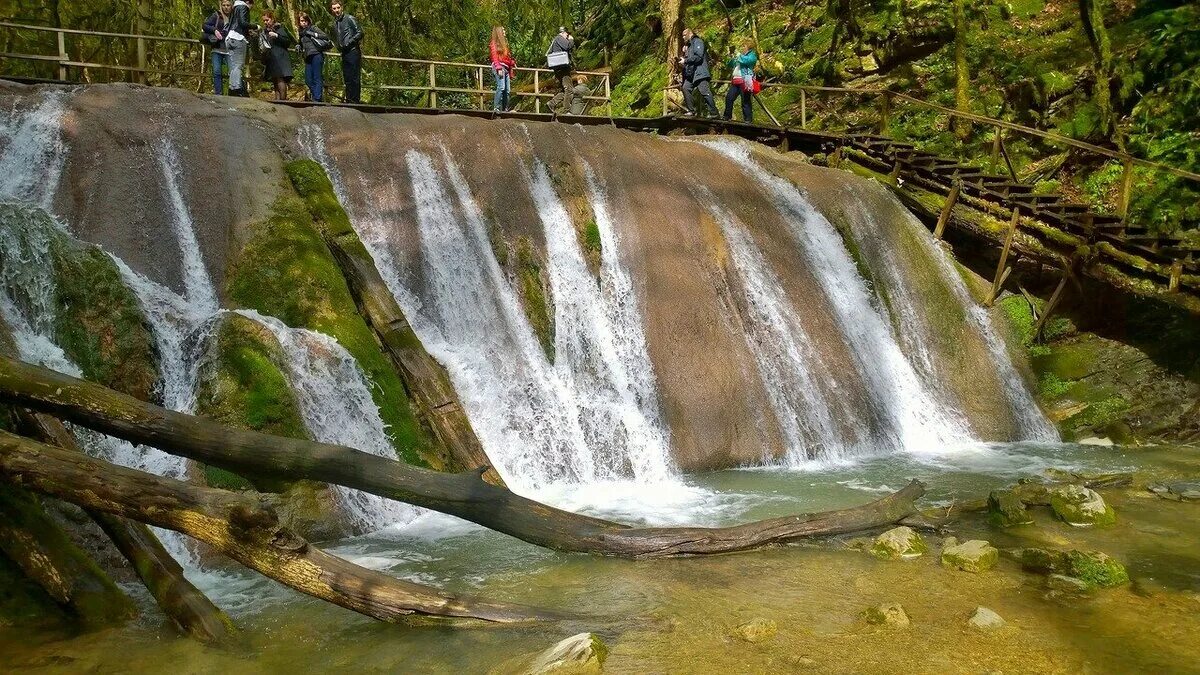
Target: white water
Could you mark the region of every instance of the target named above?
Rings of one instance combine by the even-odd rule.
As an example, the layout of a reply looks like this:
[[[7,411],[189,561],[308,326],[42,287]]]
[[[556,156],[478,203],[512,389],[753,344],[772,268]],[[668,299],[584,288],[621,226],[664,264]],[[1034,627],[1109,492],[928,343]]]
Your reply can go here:
[[[11,111],[5,122],[3,130],[7,143],[0,157],[0,198],[13,199],[51,209],[65,164],[67,148],[61,137],[61,125],[65,112],[66,93],[62,92],[49,92],[34,109],[23,112]]]
[[[274,317],[264,316],[252,310],[235,310],[238,314],[255,321],[269,330],[279,342],[286,360],[286,375],[297,400],[302,418],[313,440],[350,447],[392,460],[396,459],[395,451],[388,438],[383,420],[370,392],[370,387],[356,360],[334,339],[322,333],[304,329],[290,328]],[[421,511],[415,507],[342,486],[333,486],[342,508],[357,531],[370,532],[411,521]]]
[[[807,338],[807,329],[779,280],[766,261],[744,224],[716,205],[710,194],[700,194],[699,198],[710,204],[710,209],[720,225],[740,281],[740,289],[744,296],[746,339],[754,358],[785,443],[784,463],[795,465],[811,460],[834,461],[854,454],[868,436],[869,430],[857,426],[858,413],[849,407],[847,398],[837,392],[837,378],[822,361],[819,352]],[[763,456],[765,464],[773,461],[771,457]]]
[[[969,429],[960,416],[939,406],[935,392],[919,376],[900,348],[888,322],[871,302],[871,295],[836,229],[816,210],[793,184],[772,174],[752,159],[745,145],[728,141],[713,141],[704,143],[739,164],[749,179],[759,185],[785,219],[806,265],[824,289],[828,302],[856,361],[857,371],[872,395],[872,409],[886,419],[889,435],[882,450],[922,453],[974,441]]]
[[[591,176],[590,192],[605,251],[599,282],[589,271],[570,221],[541,166],[535,166],[528,182],[551,248],[547,251],[556,325],[556,364],[550,364],[524,314],[517,295],[493,255],[484,218],[454,160],[443,150],[440,158],[411,149],[406,155],[421,245],[423,288],[405,275],[406,263],[393,248],[394,224],[382,214],[378,199],[360,213],[326,147],[320,129],[310,124],[300,130],[300,142],[310,156],[324,166],[361,239],[371,253],[382,276],[428,351],[446,367],[484,449],[511,488],[527,494],[558,484],[614,483],[628,478],[647,484],[674,480],[667,433],[663,424],[635,295],[620,258],[619,238],[601,187]]]

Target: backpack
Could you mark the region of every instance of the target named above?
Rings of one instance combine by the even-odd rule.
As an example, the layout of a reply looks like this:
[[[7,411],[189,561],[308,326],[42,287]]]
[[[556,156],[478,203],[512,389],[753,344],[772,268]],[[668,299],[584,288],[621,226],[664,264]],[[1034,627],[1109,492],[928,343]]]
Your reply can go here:
[[[327,52],[333,48],[333,42],[323,34],[319,33],[313,33],[311,36],[315,46],[320,52]]]

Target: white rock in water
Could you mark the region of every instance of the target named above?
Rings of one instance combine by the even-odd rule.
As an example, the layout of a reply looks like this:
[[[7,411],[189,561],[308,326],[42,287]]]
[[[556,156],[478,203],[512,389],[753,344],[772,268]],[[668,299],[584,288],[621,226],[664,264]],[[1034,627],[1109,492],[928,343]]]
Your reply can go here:
[[[927,551],[927,546],[920,534],[909,527],[901,526],[883,533],[875,540],[871,548],[871,554],[881,559],[911,558],[919,557]]]
[[[600,673],[608,652],[608,648],[599,637],[591,633],[581,633],[565,639],[537,655],[525,673],[529,675],[541,675],[555,673]]]
[[[1101,495],[1091,489],[1077,485],[1069,484],[1051,488],[1050,499],[1052,509],[1059,518],[1073,526],[1110,525],[1116,521],[1115,512],[1105,502]]]
[[[1104,438],[1098,437],[1089,437],[1077,441],[1077,444],[1089,446],[1108,447],[1113,447],[1115,444],[1112,439],[1105,437]]]
[[[978,606],[970,618],[968,622],[971,627],[982,630],[988,630],[1002,627],[1006,624],[1005,620],[993,611],[985,607]]]

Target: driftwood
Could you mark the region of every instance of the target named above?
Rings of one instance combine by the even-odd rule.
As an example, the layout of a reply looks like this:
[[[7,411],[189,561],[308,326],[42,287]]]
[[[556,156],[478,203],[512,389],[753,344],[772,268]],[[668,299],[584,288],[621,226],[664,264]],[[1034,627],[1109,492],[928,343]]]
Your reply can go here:
[[[361,567],[319,549],[279,523],[276,512],[252,493],[236,493],[203,487],[134,470],[0,431],[0,477],[16,485],[82,506],[184,533],[204,542],[246,566],[299,591],[380,620],[394,622],[410,614],[478,619],[495,622],[513,622],[550,618],[551,614],[519,606],[478,601],[445,593]]]
[[[345,447],[230,429],[208,420],[173,412],[102,387],[43,368],[0,357],[0,400],[36,409],[115,436],[237,472],[263,473],[287,479],[307,479],[338,484],[450,514],[537,545],[557,550],[640,558],[723,553],[750,549],[806,537],[841,534],[891,525],[917,512],[913,502],[924,494],[924,486],[916,480],[901,490],[869,504],[837,511],[789,516],[723,528],[632,528],[615,522],[568,512],[517,495],[506,489],[482,481],[478,472],[446,474],[415,467]]]
[[[168,619],[182,632],[204,643],[226,643],[235,637],[236,630],[230,618],[187,580],[181,567],[146,525],[96,510],[86,509],[90,517],[100,526],[131,565]],[[22,424],[45,442],[69,451],[82,453],[74,437],[60,421],[43,414],[26,413],[19,414]]]

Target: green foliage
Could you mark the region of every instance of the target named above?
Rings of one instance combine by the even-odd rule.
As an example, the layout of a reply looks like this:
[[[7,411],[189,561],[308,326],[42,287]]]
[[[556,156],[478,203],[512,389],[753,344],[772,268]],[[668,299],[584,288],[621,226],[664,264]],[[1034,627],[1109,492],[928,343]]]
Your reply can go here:
[[[602,252],[602,239],[598,224],[594,218],[586,222],[584,233],[584,247],[587,253],[598,258]]]
[[[1055,373],[1044,373],[1039,384],[1039,393],[1043,400],[1052,401],[1064,397],[1070,390],[1073,383],[1060,379]]]
[[[1124,566],[1120,563],[1104,554],[1096,552],[1084,552],[1073,550],[1066,554],[1065,566],[1070,575],[1081,580],[1091,588],[1110,588],[1128,583],[1130,579]]]

